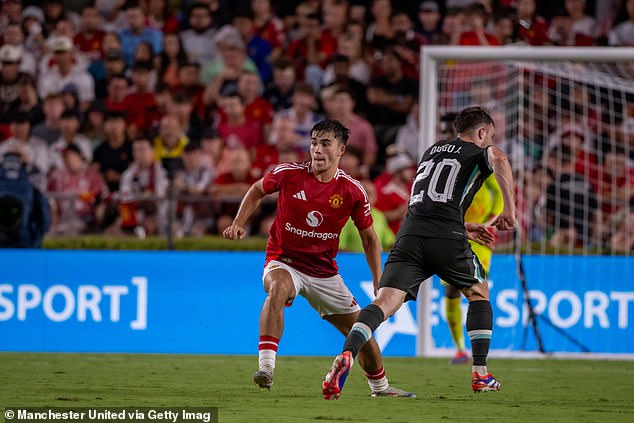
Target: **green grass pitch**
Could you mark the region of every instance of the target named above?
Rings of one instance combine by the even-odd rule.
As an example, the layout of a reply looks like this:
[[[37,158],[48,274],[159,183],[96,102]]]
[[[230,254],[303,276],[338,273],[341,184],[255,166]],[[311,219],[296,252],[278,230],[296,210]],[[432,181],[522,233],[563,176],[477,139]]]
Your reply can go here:
[[[256,356],[54,354],[19,353],[0,353],[0,406],[115,407],[128,406],[149,407],[218,406],[220,422],[471,422],[485,421],[508,422],[634,422],[634,362],[553,360],[549,359],[527,360],[490,359],[490,368],[502,384],[502,391],[477,394],[471,392],[469,366],[451,366],[443,359],[385,358],[385,364],[391,384],[416,392],[417,399],[372,398],[360,368],[354,367],[339,401],[326,401],[321,397],[320,382],[332,363],[329,357],[297,357],[279,356],[273,391],[261,391],[252,384],[251,377],[257,366]]]

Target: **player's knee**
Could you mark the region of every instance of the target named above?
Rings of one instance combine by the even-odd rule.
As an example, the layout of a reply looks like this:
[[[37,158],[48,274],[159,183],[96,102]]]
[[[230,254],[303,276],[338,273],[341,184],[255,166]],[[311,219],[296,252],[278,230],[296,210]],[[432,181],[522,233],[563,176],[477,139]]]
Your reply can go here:
[[[489,293],[488,284],[485,280],[483,283],[476,283],[470,288],[462,291],[466,298],[470,301],[474,301],[489,300]]]
[[[405,294],[401,291],[391,288],[381,288],[379,291],[378,296],[373,303],[374,304],[381,308],[386,318],[391,316],[399,309],[402,304],[404,300]]]
[[[268,290],[268,296],[272,301],[284,303],[289,299],[293,297],[294,289],[292,282],[284,279],[274,279],[269,283]]]

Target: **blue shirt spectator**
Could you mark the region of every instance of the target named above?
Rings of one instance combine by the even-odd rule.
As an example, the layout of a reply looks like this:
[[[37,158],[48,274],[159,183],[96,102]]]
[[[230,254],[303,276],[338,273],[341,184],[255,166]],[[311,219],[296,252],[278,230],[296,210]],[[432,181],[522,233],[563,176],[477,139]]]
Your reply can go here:
[[[120,39],[122,52],[126,65],[131,68],[134,63],[134,54],[139,43],[144,41],[150,43],[154,54],[160,54],[162,50],[163,37],[161,32],[155,29],[146,27],[144,14],[138,2],[136,1],[129,1],[125,12],[129,27],[118,32]]]
[[[254,30],[255,25],[252,11],[246,10],[236,12],[233,20],[233,24],[246,44],[246,51],[249,58],[253,61],[257,68],[261,78],[265,85],[271,82],[273,70],[269,57],[273,51],[272,45]]]
[[[268,59],[273,50],[269,42],[259,36],[255,36],[249,40],[247,44],[247,54],[255,64],[264,83],[270,82],[272,78],[272,66]]]

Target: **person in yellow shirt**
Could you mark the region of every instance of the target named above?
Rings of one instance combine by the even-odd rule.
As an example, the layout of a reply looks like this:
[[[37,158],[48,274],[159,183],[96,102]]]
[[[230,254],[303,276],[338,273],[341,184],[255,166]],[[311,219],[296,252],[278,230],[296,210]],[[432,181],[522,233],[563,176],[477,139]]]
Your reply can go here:
[[[189,143],[189,139],[183,132],[178,118],[174,115],[168,115],[163,116],[160,123],[159,134],[154,140],[154,151],[156,160],[159,161],[166,158],[170,159],[181,158],[184,152],[185,146]]]
[[[381,244],[383,251],[389,250],[392,246],[396,237],[390,228],[386,219],[383,213],[374,207],[377,197],[376,189],[372,181],[368,180],[364,180],[360,181],[368,196],[369,202],[372,206],[371,210],[371,214],[373,221],[373,226]],[[353,219],[349,219],[341,232],[339,240],[339,248],[341,251],[360,252],[364,251],[360,236],[352,220]]]
[[[484,183],[474,197],[472,203],[465,213],[465,222],[486,224],[492,222],[502,211],[504,207],[504,203],[499,185],[492,174]],[[451,362],[453,364],[464,364],[469,362],[469,356],[465,351],[465,347],[461,307],[461,296],[459,291],[442,281],[445,288],[445,307],[447,320],[454,344],[456,345],[457,351]],[[488,275],[489,271],[492,254],[491,249],[475,242],[469,240],[472,250],[478,258]]]

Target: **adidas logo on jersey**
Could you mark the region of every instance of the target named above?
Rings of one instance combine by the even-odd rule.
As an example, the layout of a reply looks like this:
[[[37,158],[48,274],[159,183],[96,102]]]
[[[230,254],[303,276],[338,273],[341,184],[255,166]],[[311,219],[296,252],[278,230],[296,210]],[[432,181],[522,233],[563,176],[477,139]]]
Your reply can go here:
[[[293,198],[299,199],[300,200],[307,201],[307,199],[304,190],[301,190],[301,191],[293,195]]]

